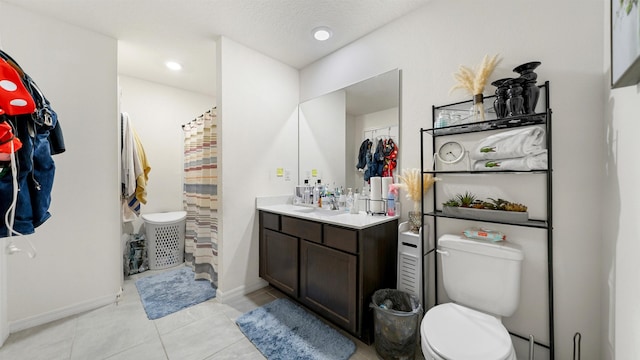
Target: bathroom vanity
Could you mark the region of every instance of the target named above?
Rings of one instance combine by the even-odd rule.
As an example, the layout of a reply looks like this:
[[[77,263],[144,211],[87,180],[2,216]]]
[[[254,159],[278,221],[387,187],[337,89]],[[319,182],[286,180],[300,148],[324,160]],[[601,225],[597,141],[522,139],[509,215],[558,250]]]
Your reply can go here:
[[[259,207],[259,275],[272,285],[303,305],[367,343],[373,342],[373,314],[369,307],[373,293],[380,288],[396,288],[397,239],[398,217],[368,215],[364,213],[356,214],[312,208],[308,208],[287,204],[278,204]]]

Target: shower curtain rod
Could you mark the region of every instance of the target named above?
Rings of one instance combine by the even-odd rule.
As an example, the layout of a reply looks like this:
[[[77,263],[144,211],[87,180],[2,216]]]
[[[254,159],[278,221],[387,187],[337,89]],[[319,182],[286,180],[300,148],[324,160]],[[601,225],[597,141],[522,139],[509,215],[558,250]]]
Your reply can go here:
[[[199,118],[196,118],[192,120],[188,123],[184,124],[181,125],[182,128],[185,129],[183,128],[191,122],[196,120]],[[209,114],[210,112],[211,114],[211,110],[213,110],[217,109],[217,106],[211,109],[206,111],[205,113]]]

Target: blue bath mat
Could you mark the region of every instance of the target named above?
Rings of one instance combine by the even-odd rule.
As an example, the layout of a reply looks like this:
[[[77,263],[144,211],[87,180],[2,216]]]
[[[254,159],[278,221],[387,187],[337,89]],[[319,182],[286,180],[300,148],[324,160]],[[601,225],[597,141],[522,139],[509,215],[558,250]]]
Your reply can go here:
[[[241,330],[262,353],[268,360],[346,360],[355,352],[356,347],[353,342],[299,306],[283,297],[263,306],[241,315],[236,321]]]
[[[149,276],[138,279],[135,283],[139,293],[145,310],[149,319],[154,320],[165,316],[180,310],[208,300],[216,296],[216,288],[212,287],[211,283],[206,280],[195,280],[193,271],[189,268],[181,267],[180,268]]]

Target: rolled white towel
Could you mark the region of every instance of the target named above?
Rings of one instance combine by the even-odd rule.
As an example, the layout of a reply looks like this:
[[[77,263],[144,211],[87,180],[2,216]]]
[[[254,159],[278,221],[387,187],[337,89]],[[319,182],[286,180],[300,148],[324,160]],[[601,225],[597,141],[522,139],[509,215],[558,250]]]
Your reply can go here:
[[[548,165],[547,149],[535,154],[517,158],[505,159],[481,160],[475,161],[473,165],[473,170],[519,170],[523,171],[532,170],[546,170]]]
[[[507,159],[518,158],[538,153],[544,148],[545,132],[542,128],[535,126],[533,127],[511,130],[492,135],[478,142],[474,149],[468,154],[472,160],[493,159]]]

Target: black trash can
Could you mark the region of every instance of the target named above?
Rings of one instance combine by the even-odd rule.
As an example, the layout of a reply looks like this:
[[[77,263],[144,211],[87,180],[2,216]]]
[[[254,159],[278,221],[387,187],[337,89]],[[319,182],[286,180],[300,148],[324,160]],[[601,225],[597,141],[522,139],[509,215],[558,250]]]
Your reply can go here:
[[[385,360],[403,360],[414,359],[417,342],[419,335],[419,324],[422,313],[422,308],[419,299],[415,296],[406,292],[394,289],[380,289],[373,294],[371,308],[374,308],[374,340],[376,352]]]

